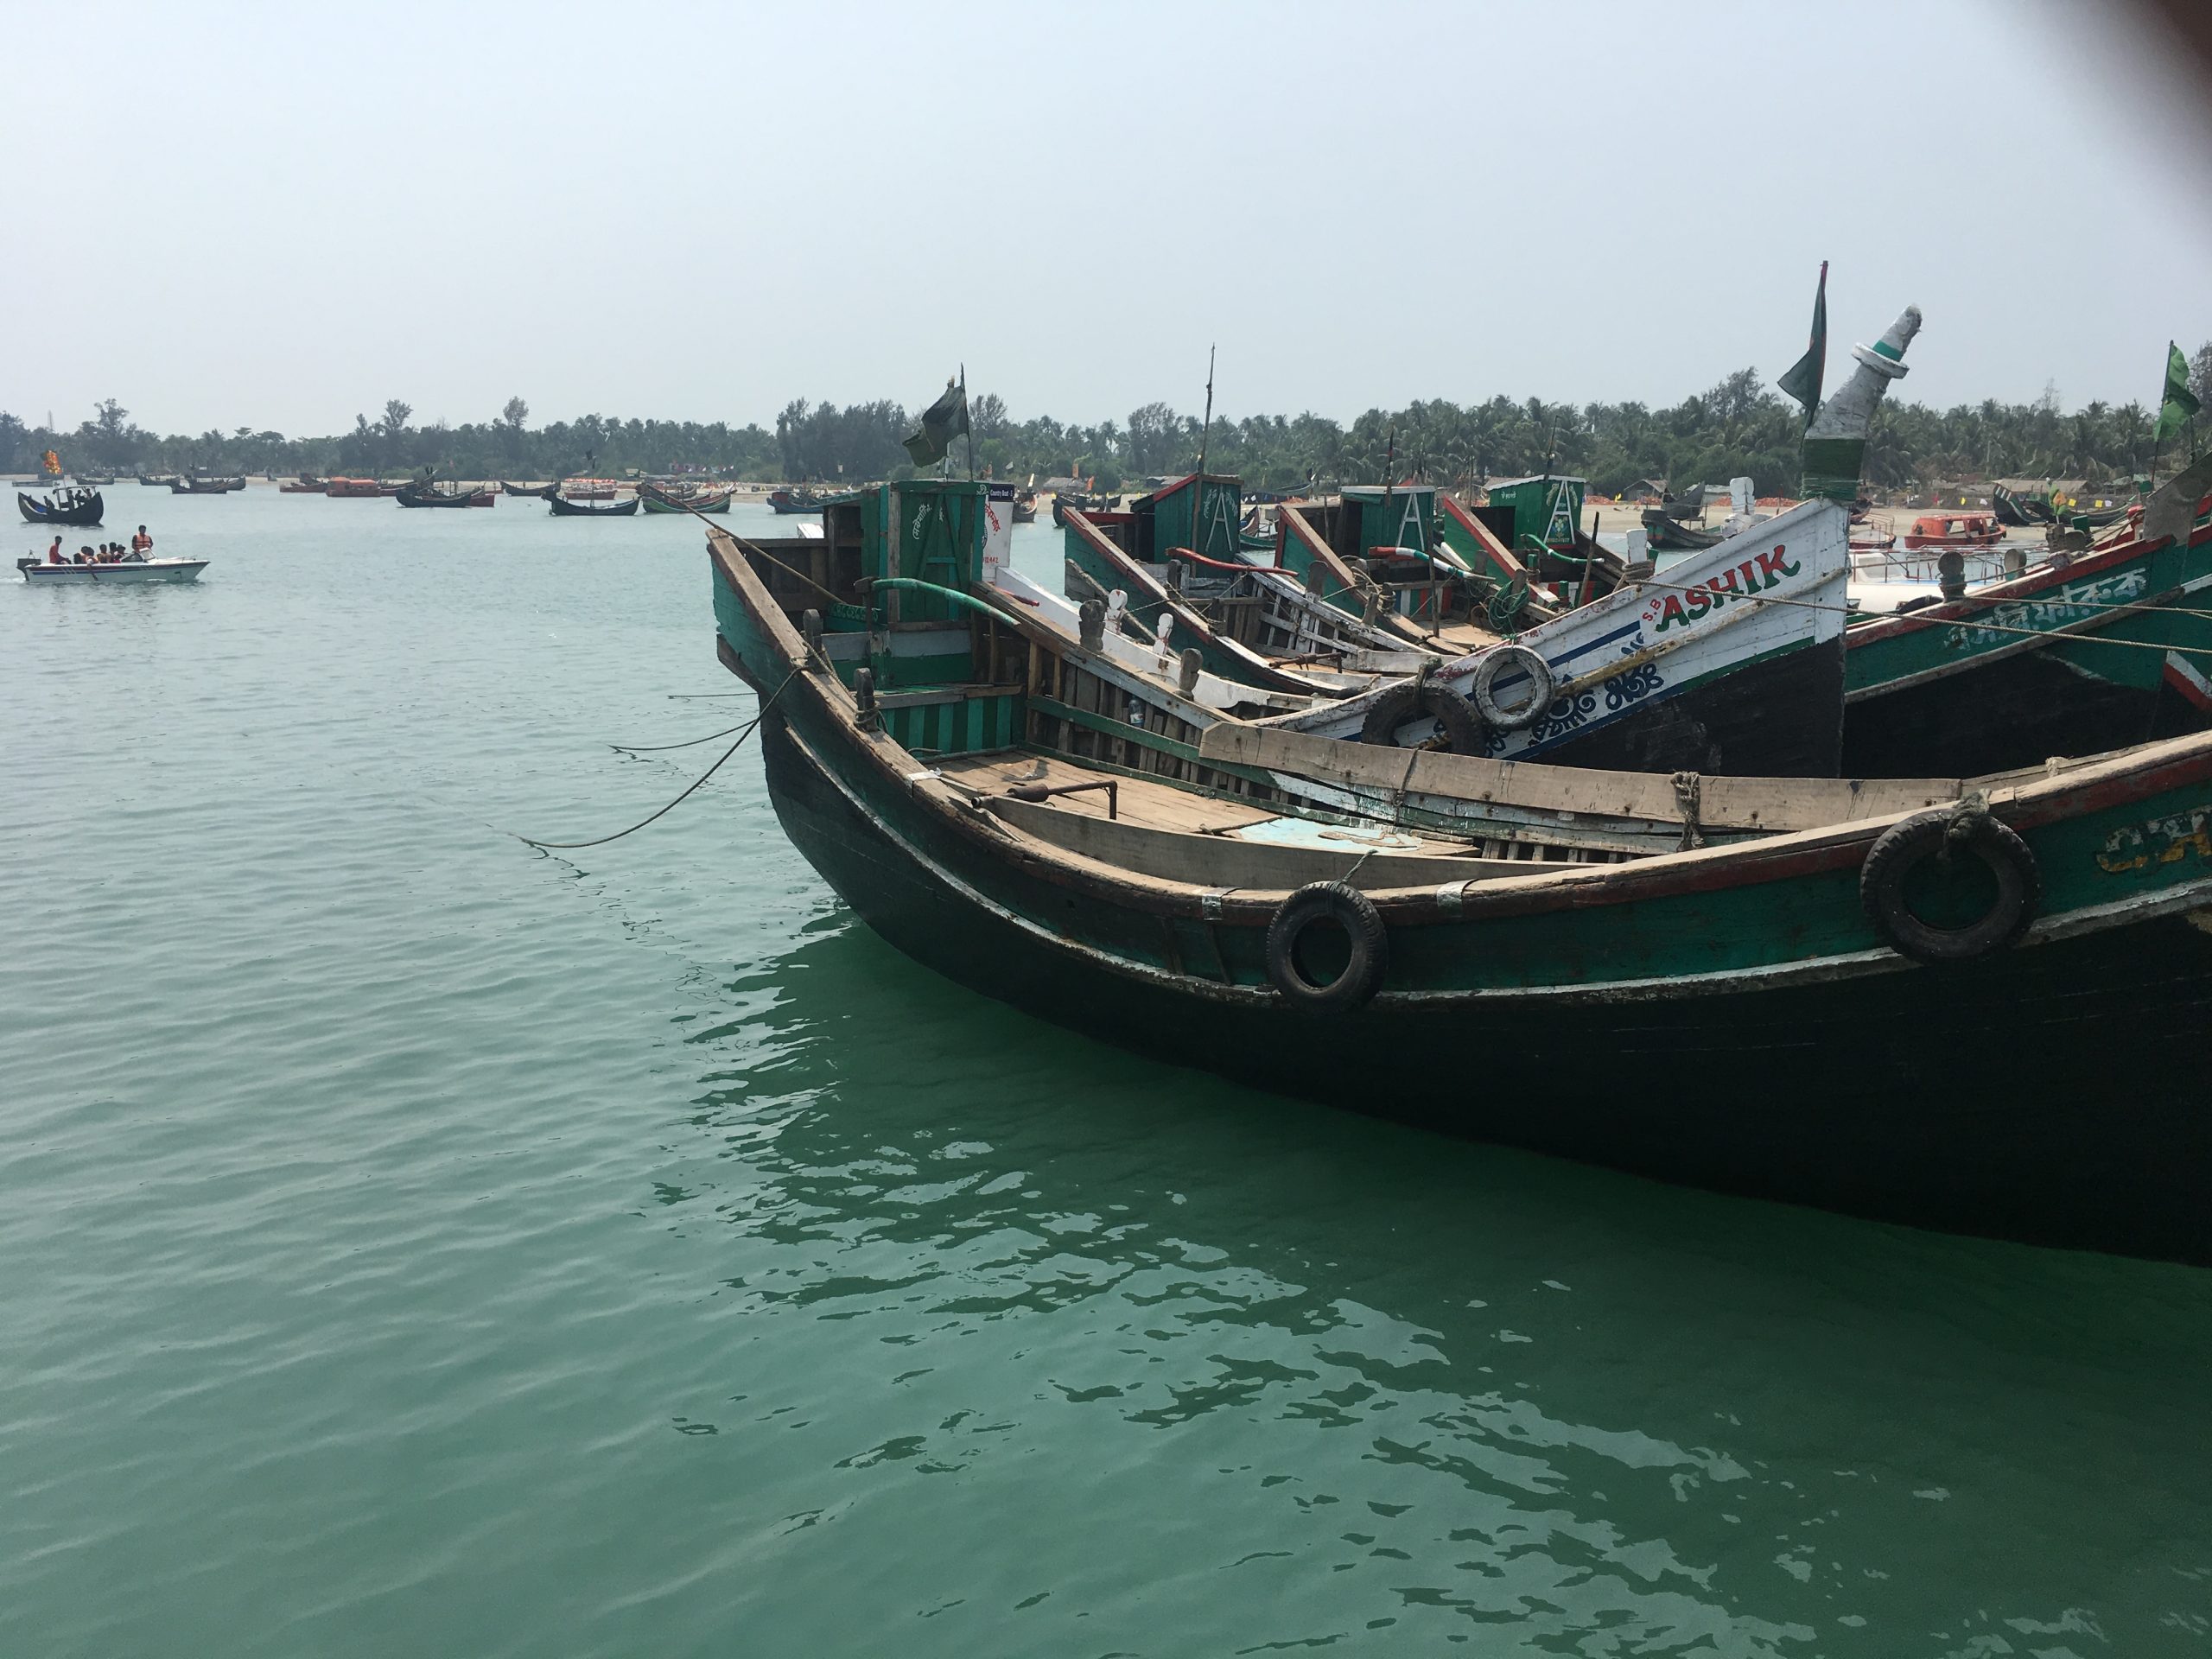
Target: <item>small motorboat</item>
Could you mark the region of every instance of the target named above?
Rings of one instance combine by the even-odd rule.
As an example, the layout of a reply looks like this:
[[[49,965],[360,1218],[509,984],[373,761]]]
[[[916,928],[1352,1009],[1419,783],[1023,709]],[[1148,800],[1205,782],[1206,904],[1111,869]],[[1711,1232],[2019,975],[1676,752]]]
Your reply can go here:
[[[1986,547],[2003,539],[2005,530],[1994,512],[1927,514],[1916,518],[1904,539],[1906,549],[1961,547],[1965,548]]]
[[[633,495],[626,499],[601,505],[588,505],[584,501],[556,493],[546,497],[551,516],[588,516],[599,517],[632,516],[639,511],[639,498]]]
[[[204,559],[143,559],[129,557],[111,563],[49,563],[35,556],[19,558],[16,564],[28,583],[37,584],[133,584],[189,582],[196,580],[210,562]]]
[[[27,523],[92,529],[101,525],[104,505],[103,497],[98,490],[68,489],[54,491],[39,499],[21,492],[17,494],[18,508]]]

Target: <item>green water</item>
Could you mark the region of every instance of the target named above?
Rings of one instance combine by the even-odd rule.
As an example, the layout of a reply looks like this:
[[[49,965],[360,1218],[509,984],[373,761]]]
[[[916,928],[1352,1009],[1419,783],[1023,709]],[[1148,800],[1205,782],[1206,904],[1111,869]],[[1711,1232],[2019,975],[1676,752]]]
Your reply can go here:
[[[1213,1656],[1321,1647],[1376,1654],[2194,1655],[2212,1646],[2212,1274],[1961,1240],[1677,1191],[1295,1105],[1079,1041],[932,978],[855,926],[779,831],[749,752],[652,830],[588,854],[543,855],[497,830],[578,840],[644,817],[721,747],[632,759],[606,747],[703,735],[750,710],[715,660],[702,539],[690,520],[552,521],[530,502],[448,514],[253,492],[183,501],[123,484],[110,520],[215,562],[197,588],[0,589],[0,1655]],[[1045,525],[1020,556],[1048,575],[1058,557]]]

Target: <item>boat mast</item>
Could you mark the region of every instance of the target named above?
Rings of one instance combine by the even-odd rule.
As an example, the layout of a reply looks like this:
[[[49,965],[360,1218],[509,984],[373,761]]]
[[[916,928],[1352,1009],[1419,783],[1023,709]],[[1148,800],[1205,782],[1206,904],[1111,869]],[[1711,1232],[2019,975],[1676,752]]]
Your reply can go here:
[[[1213,397],[1217,345],[1210,345],[1208,378],[1205,389],[1205,412],[1193,489],[1192,539],[1193,554],[1204,554],[1200,543],[1204,539],[1204,495],[1205,481],[1206,455],[1210,434],[1211,402]]]

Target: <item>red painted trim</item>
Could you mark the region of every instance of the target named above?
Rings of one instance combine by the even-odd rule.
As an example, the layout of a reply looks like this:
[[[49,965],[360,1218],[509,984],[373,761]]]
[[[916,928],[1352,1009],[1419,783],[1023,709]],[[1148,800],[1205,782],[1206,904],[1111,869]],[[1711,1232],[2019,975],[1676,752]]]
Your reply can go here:
[[[2212,714],[2212,690],[2208,690],[2206,682],[2169,653],[2163,670],[2163,680],[2200,712]]]
[[[1260,566],[1220,561],[1198,554],[1192,549],[1177,547],[1166,550],[1166,557],[1183,560],[1220,569],[1249,575],[1255,570],[1275,568],[1271,566]]]

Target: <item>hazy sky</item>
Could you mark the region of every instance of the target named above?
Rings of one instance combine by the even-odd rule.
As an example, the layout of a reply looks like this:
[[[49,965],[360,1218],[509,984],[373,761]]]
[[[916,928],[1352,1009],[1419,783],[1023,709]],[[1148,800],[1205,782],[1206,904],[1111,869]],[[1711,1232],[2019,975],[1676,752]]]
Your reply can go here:
[[[588,412],[770,423],[788,398],[927,400],[957,362],[1017,414],[1098,421],[1158,397],[1196,412],[1209,342],[1219,342],[1218,410],[1352,415],[1418,397],[1675,400],[1749,363],[1770,378],[1802,350],[1815,271],[1829,258],[1832,363],[1913,302],[1927,314],[1904,393],[1926,400],[2154,398],[2165,343],[2212,339],[2212,184],[2206,136],[2164,54],[2105,8],[1980,0],[1296,4],[849,5],[72,6],[53,13],[13,0],[0,10],[16,67],[0,117],[13,231],[0,265],[0,409],[73,424],[112,395],[151,428],[333,433],[398,396],[425,422],[484,420],[519,393],[539,421]]]

